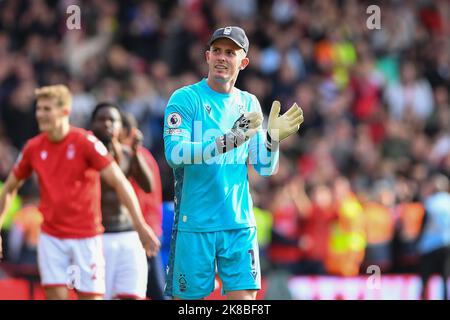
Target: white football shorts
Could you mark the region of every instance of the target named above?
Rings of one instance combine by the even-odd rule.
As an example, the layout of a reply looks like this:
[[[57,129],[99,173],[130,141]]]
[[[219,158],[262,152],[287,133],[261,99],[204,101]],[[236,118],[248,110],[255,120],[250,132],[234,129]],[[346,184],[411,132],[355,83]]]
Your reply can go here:
[[[104,254],[106,265],[105,273],[106,287],[105,299],[121,299],[125,298],[140,299],[145,299],[146,295],[148,271],[147,259],[145,251],[141,243],[137,232],[133,231],[128,232],[104,233],[103,237]]]
[[[73,239],[61,239],[41,232],[38,245],[38,262],[42,285],[45,287],[60,286],[66,286],[70,289],[75,289],[82,294],[103,295],[105,291],[105,277],[104,279],[105,265],[103,251],[102,239],[101,235],[87,238]]]

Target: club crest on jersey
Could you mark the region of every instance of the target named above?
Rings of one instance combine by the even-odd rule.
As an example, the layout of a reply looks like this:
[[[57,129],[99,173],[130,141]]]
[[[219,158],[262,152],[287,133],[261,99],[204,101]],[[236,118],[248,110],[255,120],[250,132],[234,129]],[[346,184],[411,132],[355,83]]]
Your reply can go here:
[[[209,115],[211,114],[211,109],[212,109],[210,105],[206,105],[204,106],[206,110]]]
[[[177,128],[181,125],[182,121],[182,119],[179,113],[175,112],[171,113],[170,113],[167,118],[167,125],[171,128]]]
[[[44,150],[40,152],[40,156],[42,160],[46,160],[48,156],[48,152],[45,150]]]
[[[181,292],[185,292],[187,288],[187,284],[186,275],[184,274],[180,274],[179,277],[178,281],[179,283],[179,289]]]
[[[75,155],[75,148],[73,144],[70,144],[67,149],[67,151],[66,156],[68,160],[70,160],[74,159]]]

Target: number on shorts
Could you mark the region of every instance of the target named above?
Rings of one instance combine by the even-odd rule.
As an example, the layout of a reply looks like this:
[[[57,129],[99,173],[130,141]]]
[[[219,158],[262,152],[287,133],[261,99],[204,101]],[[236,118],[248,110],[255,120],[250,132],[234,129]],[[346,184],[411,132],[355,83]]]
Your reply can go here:
[[[251,258],[251,266],[254,267],[255,267],[255,258],[254,251],[253,249],[249,249],[248,252],[250,254]]]

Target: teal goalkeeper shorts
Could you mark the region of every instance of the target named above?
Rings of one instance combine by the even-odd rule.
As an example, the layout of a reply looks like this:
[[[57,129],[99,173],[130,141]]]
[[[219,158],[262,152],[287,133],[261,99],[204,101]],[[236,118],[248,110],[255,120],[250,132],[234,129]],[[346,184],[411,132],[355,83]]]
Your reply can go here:
[[[261,280],[259,258],[259,252],[255,227],[214,232],[195,232],[175,231],[172,240],[167,276],[165,295],[186,299],[200,299],[208,296],[215,288],[215,279],[216,269],[222,283],[222,292],[241,290],[260,290]]]

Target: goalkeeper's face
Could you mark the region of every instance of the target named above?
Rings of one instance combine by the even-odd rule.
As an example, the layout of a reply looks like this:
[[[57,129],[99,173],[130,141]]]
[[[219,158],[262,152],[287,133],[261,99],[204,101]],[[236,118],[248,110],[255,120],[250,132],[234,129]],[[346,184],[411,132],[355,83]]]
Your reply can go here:
[[[209,69],[209,77],[216,81],[221,83],[234,82],[238,75],[239,71],[244,69],[248,65],[249,61],[243,49],[236,45],[232,40],[225,38],[215,40],[211,45],[210,48],[206,53],[206,59]]]

